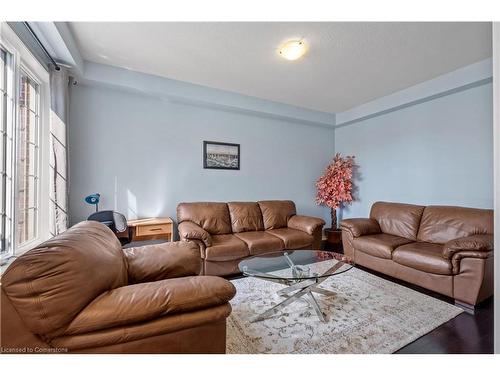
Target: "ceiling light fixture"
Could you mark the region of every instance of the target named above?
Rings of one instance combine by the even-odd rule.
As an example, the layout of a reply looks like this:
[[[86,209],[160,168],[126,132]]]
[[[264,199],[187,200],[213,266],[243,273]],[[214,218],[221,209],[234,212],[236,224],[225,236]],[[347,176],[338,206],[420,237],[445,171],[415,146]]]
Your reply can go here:
[[[292,40],[286,42],[280,46],[279,51],[278,51],[280,55],[287,60],[292,60],[290,61],[296,60],[303,56],[307,51],[307,45],[304,40]]]

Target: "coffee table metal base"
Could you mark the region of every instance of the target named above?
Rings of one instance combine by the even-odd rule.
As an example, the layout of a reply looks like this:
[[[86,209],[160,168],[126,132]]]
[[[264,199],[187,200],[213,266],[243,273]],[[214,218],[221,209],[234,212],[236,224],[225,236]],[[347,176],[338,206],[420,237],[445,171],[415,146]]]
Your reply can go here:
[[[283,255],[291,270],[292,278],[282,277],[257,270],[251,269],[246,265],[243,266],[243,272],[248,276],[254,277],[281,284],[288,286],[278,291],[278,295],[282,297],[287,297],[283,301],[275,305],[252,319],[251,322],[257,322],[269,318],[285,307],[301,298],[307,298],[310,302],[321,322],[327,322],[327,316],[322,310],[313,294],[314,293],[330,296],[335,296],[334,292],[321,288],[319,285],[346,264],[338,262],[320,275],[315,273],[311,278],[307,267],[295,265],[293,261],[289,256],[288,252],[284,251]]]
[[[278,295],[287,298],[264,312],[251,319],[251,323],[256,322],[269,318],[287,306],[301,298],[306,297],[309,301],[314,309],[320,321],[325,322],[328,320],[327,316],[321,309],[312,292],[328,296],[335,296],[335,293],[318,286],[328,278],[324,277],[314,280],[308,280],[297,282],[291,285],[287,282],[276,279],[267,279],[267,280],[290,286],[288,286],[278,291]]]

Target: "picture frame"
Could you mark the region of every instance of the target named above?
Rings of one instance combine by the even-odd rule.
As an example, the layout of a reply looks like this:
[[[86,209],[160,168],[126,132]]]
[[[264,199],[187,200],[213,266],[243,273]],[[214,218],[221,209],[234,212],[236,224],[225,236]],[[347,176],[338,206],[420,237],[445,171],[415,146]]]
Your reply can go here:
[[[240,170],[240,144],[210,141],[203,141],[203,169]]]

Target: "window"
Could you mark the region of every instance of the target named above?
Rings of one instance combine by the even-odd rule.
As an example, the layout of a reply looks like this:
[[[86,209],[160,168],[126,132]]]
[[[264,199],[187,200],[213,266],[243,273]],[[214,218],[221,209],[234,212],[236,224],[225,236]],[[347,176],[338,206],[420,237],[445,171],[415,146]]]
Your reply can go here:
[[[6,63],[7,53],[4,49],[0,49],[0,152],[1,158],[0,171],[1,175],[0,188],[0,229],[1,235],[0,246],[0,250],[2,253],[7,249],[6,243],[7,239],[5,238],[6,228],[6,204],[5,200],[6,196],[6,141],[7,137],[6,130],[6,121],[5,117],[6,113],[5,109],[6,107],[5,101],[7,100],[6,77],[7,77],[7,65]]]
[[[14,144],[13,140],[14,128],[14,115],[13,110],[14,106],[13,67],[13,56],[4,49],[0,47],[0,134],[1,138],[0,145],[0,158],[1,178],[0,189],[1,193],[0,198],[0,228],[1,238],[0,245],[2,254],[9,253],[12,248],[13,208],[13,158]]]
[[[21,71],[20,78],[19,113],[18,130],[17,134],[19,141],[17,185],[17,244],[21,245],[36,238],[37,234],[38,187],[39,171],[38,164],[39,154],[39,84],[32,79],[25,71]]]
[[[49,160],[48,153],[49,147],[49,104],[48,73],[32,55],[7,25],[1,24],[2,38],[0,45],[0,168],[1,175],[0,186],[0,246],[0,254],[3,261],[21,253],[48,238],[48,228],[49,186],[48,182],[49,174],[48,170]]]

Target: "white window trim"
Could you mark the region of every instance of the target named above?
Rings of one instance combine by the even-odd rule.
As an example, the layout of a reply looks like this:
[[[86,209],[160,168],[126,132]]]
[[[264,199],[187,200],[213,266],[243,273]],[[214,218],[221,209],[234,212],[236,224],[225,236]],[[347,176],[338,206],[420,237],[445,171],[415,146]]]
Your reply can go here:
[[[495,242],[494,247],[494,280],[495,284],[494,303],[494,350],[496,354],[500,354],[500,104],[499,106],[500,95],[500,22],[493,22],[493,79],[494,127],[494,195],[494,213],[495,217],[494,222],[495,227],[494,234],[494,238]]]
[[[14,79],[16,90],[14,93],[15,107],[14,120],[17,128],[19,117],[19,83],[21,67],[36,80],[39,85],[40,94],[39,153],[39,181],[38,198],[39,206],[36,232],[36,236],[33,240],[26,242],[21,245],[17,244],[16,232],[14,227],[13,244],[13,248],[5,257],[18,256],[48,239],[50,235],[49,226],[49,190],[50,186],[49,181],[49,163],[50,159],[49,154],[50,149],[49,145],[50,125],[50,102],[49,73],[39,62],[6,23],[2,22],[0,26],[0,43],[7,51],[13,55],[14,73]],[[13,223],[17,223],[17,208],[14,212]],[[16,138],[14,151],[17,159],[17,149],[18,141]],[[16,202],[17,196],[17,187],[15,190],[14,202]],[[15,181],[18,181],[17,175],[15,175]]]

